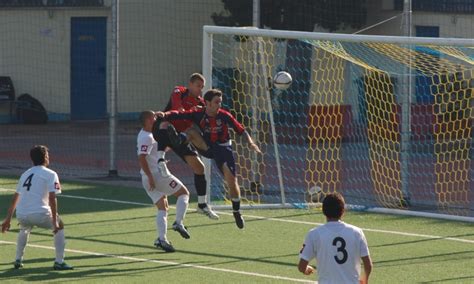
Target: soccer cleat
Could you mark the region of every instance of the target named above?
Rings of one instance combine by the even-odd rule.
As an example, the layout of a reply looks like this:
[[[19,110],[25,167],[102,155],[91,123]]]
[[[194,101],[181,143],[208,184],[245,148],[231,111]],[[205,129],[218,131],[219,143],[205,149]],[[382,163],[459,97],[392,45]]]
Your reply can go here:
[[[154,245],[158,248],[159,248],[163,250],[166,252],[175,252],[175,250],[171,243],[167,241],[161,240],[159,238],[155,241]]]
[[[216,220],[220,219],[219,218],[219,214],[218,216],[206,203],[206,207],[202,208],[198,207],[196,212],[200,214],[206,215],[209,219]]]
[[[182,224],[177,224],[175,221],[172,226],[173,230],[178,232],[183,238],[188,239],[190,238],[190,236],[189,232],[188,232],[186,227]]]
[[[73,268],[74,267],[70,266],[64,262],[60,263],[56,262],[54,262],[53,269],[56,270],[73,270]]]
[[[14,265],[14,269],[18,269],[23,267],[23,264],[21,260],[15,260]]]
[[[168,137],[171,145],[173,148],[177,148],[185,141],[182,141],[181,137],[177,132],[175,128],[172,124],[169,124],[167,128]]]
[[[162,177],[167,177],[171,176],[171,174],[167,167],[166,162],[164,159],[159,159],[158,162],[158,169]]]
[[[243,229],[244,227],[245,222],[244,221],[243,217],[242,217],[240,212],[238,211],[234,211],[233,214],[235,221],[236,225],[239,229]]]

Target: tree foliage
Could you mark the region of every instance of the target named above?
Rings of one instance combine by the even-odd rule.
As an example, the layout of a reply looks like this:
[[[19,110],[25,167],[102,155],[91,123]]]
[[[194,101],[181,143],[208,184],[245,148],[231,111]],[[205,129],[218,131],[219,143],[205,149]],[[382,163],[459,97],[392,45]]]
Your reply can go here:
[[[274,29],[308,31],[314,31],[315,24],[332,32],[345,27],[359,28],[363,27],[366,21],[367,13],[367,0],[261,0],[261,12],[260,16],[262,27],[268,27]],[[252,0],[223,0],[225,12],[211,15],[215,24],[225,26],[252,26]]]

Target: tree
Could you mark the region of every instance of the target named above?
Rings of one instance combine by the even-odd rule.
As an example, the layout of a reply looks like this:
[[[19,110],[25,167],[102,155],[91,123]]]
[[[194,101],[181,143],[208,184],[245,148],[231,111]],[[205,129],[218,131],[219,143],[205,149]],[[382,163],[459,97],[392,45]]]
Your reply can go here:
[[[274,29],[306,31],[313,31],[315,24],[332,32],[346,27],[359,28],[363,27],[366,21],[367,13],[367,0],[261,0],[261,26]],[[252,0],[222,0],[225,9],[225,13],[213,14],[212,17],[216,25],[231,26],[252,26]]]

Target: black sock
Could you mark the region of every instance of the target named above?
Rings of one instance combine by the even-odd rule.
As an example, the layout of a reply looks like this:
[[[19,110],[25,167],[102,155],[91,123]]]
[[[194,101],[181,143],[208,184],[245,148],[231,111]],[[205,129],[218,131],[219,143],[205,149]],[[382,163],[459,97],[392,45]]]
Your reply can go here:
[[[154,131],[153,135],[158,145],[158,151],[165,151],[166,148],[169,144],[168,134],[166,129],[160,129],[155,133]]]
[[[234,212],[238,212],[240,209],[240,199],[236,200],[238,199],[232,199],[232,207]]]
[[[200,198],[205,200],[206,192],[207,188],[206,178],[205,180],[205,175],[201,175],[195,174],[194,177],[194,181],[196,190],[198,197],[198,207],[202,209],[206,207],[207,205],[204,201],[204,203],[199,202],[199,196]]]

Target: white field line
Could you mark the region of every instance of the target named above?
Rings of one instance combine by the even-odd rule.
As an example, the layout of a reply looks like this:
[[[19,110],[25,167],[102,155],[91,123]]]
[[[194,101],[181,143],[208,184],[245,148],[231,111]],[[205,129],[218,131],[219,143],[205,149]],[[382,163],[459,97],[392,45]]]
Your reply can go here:
[[[421,234],[397,231],[384,230],[378,229],[362,228],[362,230],[370,232],[389,234],[405,236],[416,237],[430,239],[435,239],[451,241],[474,244],[474,240],[465,239],[459,238],[446,237],[434,235]],[[148,203],[144,203],[125,201],[109,199],[96,198],[68,195],[62,194],[57,196],[62,197],[87,200],[125,204],[145,206],[153,206]],[[321,223],[295,220],[279,218],[275,218],[244,214],[243,216],[256,219],[272,221],[290,223],[310,225],[316,226],[323,224]],[[2,188],[0,188],[0,191],[14,192],[14,190]],[[218,213],[224,215],[232,215],[232,213],[219,211]]]
[[[285,277],[244,271],[213,267],[203,266],[199,265],[185,264],[175,262],[149,259],[108,254],[101,253],[89,251],[76,250],[72,249],[65,249],[66,252],[87,255],[91,255],[101,257],[105,257],[121,259],[134,261],[141,262],[156,263],[166,265],[171,265],[183,267],[199,269],[230,273],[238,274],[242,275],[258,277],[274,279],[279,280],[283,280],[295,282],[310,283],[315,283],[314,281]],[[55,248],[53,247],[38,245],[28,244],[28,247],[38,248],[42,249],[55,250]],[[0,241],[0,244],[15,245],[15,242],[4,241]]]

